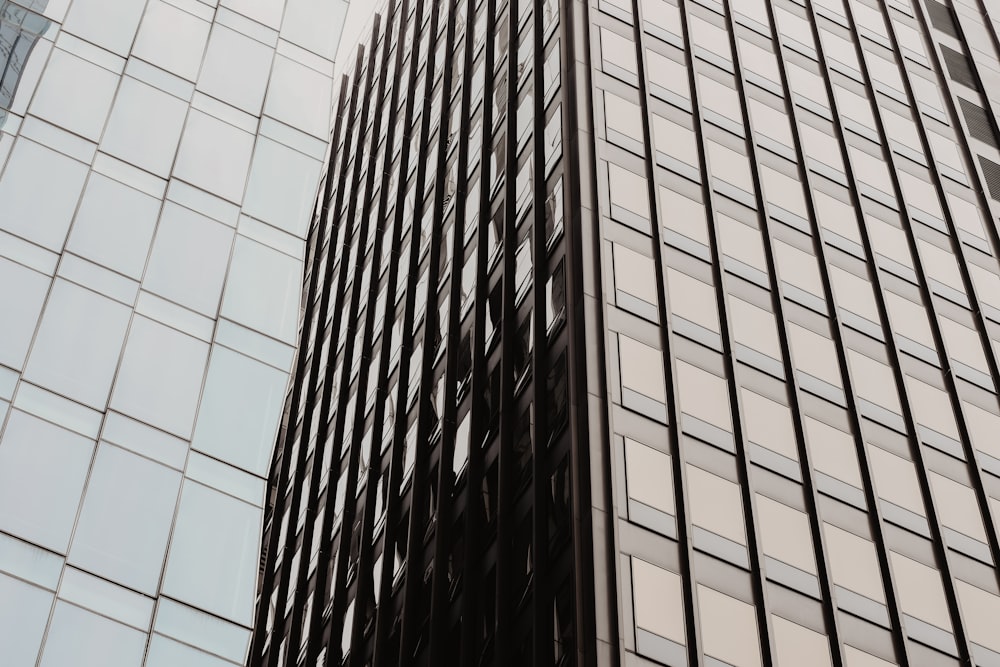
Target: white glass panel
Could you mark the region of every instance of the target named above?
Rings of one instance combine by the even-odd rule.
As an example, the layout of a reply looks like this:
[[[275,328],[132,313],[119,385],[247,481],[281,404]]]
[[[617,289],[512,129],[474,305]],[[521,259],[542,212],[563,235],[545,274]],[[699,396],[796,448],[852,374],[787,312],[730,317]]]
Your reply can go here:
[[[0,574],[0,645],[3,651],[3,661],[9,665],[34,665],[37,659],[53,598],[52,593],[10,577]]]
[[[272,69],[264,111],[266,115],[327,141],[330,130],[330,119],[332,104],[333,80],[328,76],[284,56],[277,55]]]
[[[735,667],[756,667],[760,665],[760,659],[755,612],[752,606],[708,587],[698,584],[698,601],[705,655],[720,659]]]
[[[139,667],[142,661],[146,638],[144,633],[101,616],[91,613],[73,605],[61,601],[57,603],[44,648],[40,667],[65,667],[69,665],[76,667]]]
[[[101,146],[103,151],[163,177],[169,175],[176,153],[188,105],[184,101],[146,84],[126,76],[123,80]]]
[[[132,53],[137,56],[165,70],[192,81],[196,79],[200,68],[211,24],[162,0],[151,0],[146,10]]]
[[[287,380],[287,374],[223,347],[216,346],[213,351],[193,442],[195,448],[263,477],[267,475],[271,451],[281,413]]]
[[[162,590],[167,594],[215,614],[243,624],[251,623],[258,561],[260,510],[189,480],[184,486]]]
[[[122,56],[127,56],[132,45],[145,4],[145,0],[73,0],[63,28],[70,33]]]
[[[242,199],[254,141],[254,136],[211,116],[192,109],[189,114],[174,170],[174,174],[179,178],[230,201],[238,202]]]
[[[140,278],[144,269],[160,206],[158,200],[130,187],[97,173],[92,173],[90,177],[67,244],[69,250],[90,260],[133,278]]]
[[[49,278],[14,262],[0,258],[0,285],[16,285],[18,289],[0,289],[0,311],[3,315],[3,326],[0,326],[0,363],[13,368],[20,368],[24,361],[48,290]]]
[[[633,593],[635,621],[637,627],[680,643],[685,641],[684,623],[680,600],[682,596],[680,576],[642,560],[632,557]]]
[[[237,240],[222,307],[222,314],[230,319],[285,342],[293,342],[297,326],[301,285],[301,262],[270,248],[240,236]]]
[[[207,358],[208,346],[202,342],[144,317],[137,316],[133,322],[111,403],[119,411],[186,438],[191,432]]]
[[[213,318],[218,310],[223,285],[232,247],[234,232],[232,228],[168,201],[164,207],[143,283],[145,289]]]
[[[61,279],[55,281],[26,368],[25,377],[44,387],[99,409],[105,406],[131,313],[128,307]]]
[[[15,410],[10,417],[0,448],[0,528],[37,544],[61,552],[66,549],[93,452],[93,443],[87,439],[29,415]]]
[[[52,250],[61,251],[88,170],[87,166],[61,154],[22,138],[15,145],[0,183],[0,200],[3,204],[3,213],[0,217],[0,229],[13,233]]]
[[[260,137],[257,142],[243,211],[247,214],[299,237],[306,237],[321,168],[320,162],[266,138]]]
[[[242,34],[216,23],[212,31],[198,83],[198,89],[214,97],[254,115],[260,115],[274,51],[266,45]]]
[[[85,497],[82,511],[69,556],[71,562],[99,575],[146,593],[155,594],[158,585],[181,477],[179,473],[110,445],[102,444],[98,452]]]
[[[32,102],[30,112],[56,125],[95,141],[100,138],[118,82],[118,76],[107,70],[60,49],[56,48],[51,55]]]

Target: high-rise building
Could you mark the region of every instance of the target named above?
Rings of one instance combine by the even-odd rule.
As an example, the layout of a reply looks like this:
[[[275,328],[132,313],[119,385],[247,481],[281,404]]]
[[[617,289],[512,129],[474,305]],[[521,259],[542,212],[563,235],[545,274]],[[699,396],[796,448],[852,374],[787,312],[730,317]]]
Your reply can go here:
[[[0,0],[0,665],[11,667],[216,667],[245,664],[251,633],[267,473],[294,356],[305,239],[326,156],[332,117],[334,56],[347,2],[337,0]]]
[[[1000,10],[989,0],[389,0],[374,22],[337,99],[332,157],[308,240],[303,322],[287,414],[272,466],[251,666],[615,665],[838,667],[1000,665],[1000,398],[1000,237],[1000,159],[996,116],[1000,103]]]

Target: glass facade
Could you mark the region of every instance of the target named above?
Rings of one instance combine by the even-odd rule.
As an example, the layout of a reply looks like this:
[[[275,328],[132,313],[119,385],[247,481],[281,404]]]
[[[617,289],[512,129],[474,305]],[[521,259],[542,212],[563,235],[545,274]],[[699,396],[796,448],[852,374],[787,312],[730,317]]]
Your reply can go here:
[[[651,665],[729,667],[1000,665],[996,620],[1000,615],[1000,269],[999,12],[982,0],[387,0],[340,88],[330,165],[308,237],[303,318],[286,422],[272,462],[251,665]]]
[[[16,667],[154,667],[243,665],[249,652],[268,468],[294,358],[305,236],[328,150],[334,65],[346,1],[162,0],[5,0],[0,3],[0,622],[0,664]]]

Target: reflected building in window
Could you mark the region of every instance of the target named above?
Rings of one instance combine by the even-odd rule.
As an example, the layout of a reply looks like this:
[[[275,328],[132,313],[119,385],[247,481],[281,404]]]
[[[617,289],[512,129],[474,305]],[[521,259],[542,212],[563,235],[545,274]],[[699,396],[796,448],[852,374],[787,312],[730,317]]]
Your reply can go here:
[[[0,622],[0,664],[12,667],[151,667],[244,665],[251,635],[267,474],[293,361],[306,233],[326,157],[332,117],[334,57],[346,1],[4,0],[0,2]]]
[[[270,480],[259,596],[250,666],[614,665],[836,667],[1000,665],[1000,541],[1000,284],[997,9],[986,0],[387,0],[339,90],[331,161],[309,233],[299,352]]]

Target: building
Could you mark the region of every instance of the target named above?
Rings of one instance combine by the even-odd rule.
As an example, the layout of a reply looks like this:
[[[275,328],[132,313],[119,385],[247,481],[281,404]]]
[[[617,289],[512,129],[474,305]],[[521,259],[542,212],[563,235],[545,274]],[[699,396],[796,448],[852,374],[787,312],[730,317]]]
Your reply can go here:
[[[308,241],[303,323],[287,416],[273,460],[251,666],[615,665],[837,667],[1000,665],[1000,545],[996,526],[1000,515],[1000,238],[1000,155],[997,130],[1000,12],[986,0],[387,0],[340,91],[330,165]]]
[[[245,664],[251,632],[267,473],[294,356],[306,233],[328,149],[337,40],[346,1],[154,0],[1,0],[0,5],[0,664],[11,667],[218,667]]]

